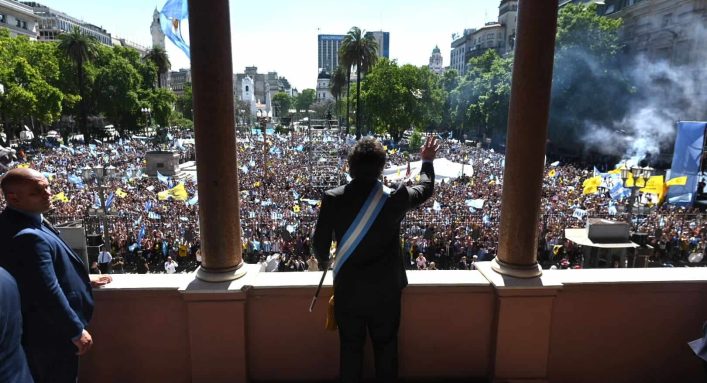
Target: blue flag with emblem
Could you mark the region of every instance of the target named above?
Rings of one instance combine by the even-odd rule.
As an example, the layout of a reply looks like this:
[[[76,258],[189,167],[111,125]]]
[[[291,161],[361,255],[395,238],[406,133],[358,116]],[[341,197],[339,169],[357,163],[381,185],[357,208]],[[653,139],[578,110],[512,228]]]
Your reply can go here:
[[[184,39],[182,35],[183,25],[184,21],[188,20],[188,6],[187,0],[168,0],[164,5],[160,13],[160,26],[166,37],[167,37],[190,58],[190,50],[189,46]]]
[[[337,247],[335,262],[333,273],[334,278],[367,233],[389,196],[389,190],[384,187],[382,183],[378,181],[371,190],[367,199],[351,224],[345,233]]]

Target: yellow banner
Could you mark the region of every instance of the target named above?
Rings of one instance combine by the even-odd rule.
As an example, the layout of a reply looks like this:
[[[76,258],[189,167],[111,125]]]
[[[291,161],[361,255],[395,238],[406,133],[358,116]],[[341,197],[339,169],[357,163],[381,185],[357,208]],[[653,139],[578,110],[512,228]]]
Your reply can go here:
[[[115,192],[116,196],[120,198],[123,198],[127,196],[129,194],[121,189],[123,188],[118,188]]]
[[[183,183],[181,183],[171,189],[166,190],[158,193],[158,200],[166,200],[170,198],[173,198],[180,201],[186,201],[189,197]]]
[[[51,197],[51,202],[62,202],[64,203],[69,202],[69,198],[66,196],[64,192],[61,192]]]
[[[680,177],[676,177],[671,179],[666,182],[666,186],[685,186],[687,182],[688,177],[686,176],[682,176]]]

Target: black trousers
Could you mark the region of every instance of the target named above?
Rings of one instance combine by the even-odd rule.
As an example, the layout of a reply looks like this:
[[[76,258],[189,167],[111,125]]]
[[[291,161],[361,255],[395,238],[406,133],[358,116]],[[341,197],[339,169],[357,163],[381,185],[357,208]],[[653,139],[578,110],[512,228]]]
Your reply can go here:
[[[339,305],[338,300],[335,304],[335,314],[340,340],[340,378],[342,383],[361,382],[365,338],[368,331],[372,342],[374,353],[376,379],[380,382],[394,382],[398,376],[398,333],[400,321],[400,295],[391,301],[376,303],[364,309],[349,309],[344,305]]]
[[[25,351],[30,369],[32,375],[35,383],[76,383],[78,376],[78,362],[79,358],[76,354],[77,348],[71,343],[59,345],[41,345],[35,344],[31,346],[25,345]]]

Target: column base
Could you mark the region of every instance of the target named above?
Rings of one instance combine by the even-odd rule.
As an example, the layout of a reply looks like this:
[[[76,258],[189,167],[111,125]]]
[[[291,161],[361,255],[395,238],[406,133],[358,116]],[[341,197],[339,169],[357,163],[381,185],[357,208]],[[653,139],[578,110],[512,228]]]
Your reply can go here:
[[[505,263],[497,258],[494,258],[491,262],[491,268],[495,271],[500,274],[509,276],[517,278],[534,278],[538,277],[542,275],[542,269],[539,264],[536,263],[533,265],[524,266],[512,265]]]
[[[225,269],[221,269],[211,270],[207,269],[202,266],[199,266],[196,271],[196,278],[203,281],[216,283],[221,282],[233,281],[242,277],[246,274],[246,268],[242,267],[245,264],[242,261],[239,265],[233,268]]]

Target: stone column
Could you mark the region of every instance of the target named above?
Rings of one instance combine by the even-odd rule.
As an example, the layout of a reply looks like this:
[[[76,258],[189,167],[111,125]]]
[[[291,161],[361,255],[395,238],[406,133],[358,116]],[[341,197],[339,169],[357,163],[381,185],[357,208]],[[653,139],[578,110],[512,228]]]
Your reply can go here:
[[[505,275],[524,278],[536,277],[542,274],[536,258],[539,216],[550,100],[554,50],[558,8],[556,0],[520,0],[519,5],[516,42],[507,136],[507,142],[498,255],[492,265],[494,270]]]
[[[229,5],[227,0],[189,1],[189,28],[191,40],[191,62],[192,68],[196,161],[199,198],[202,265],[197,271],[196,277],[206,281],[217,282],[236,279],[244,274],[241,249],[236,139],[234,119],[233,80]]]

